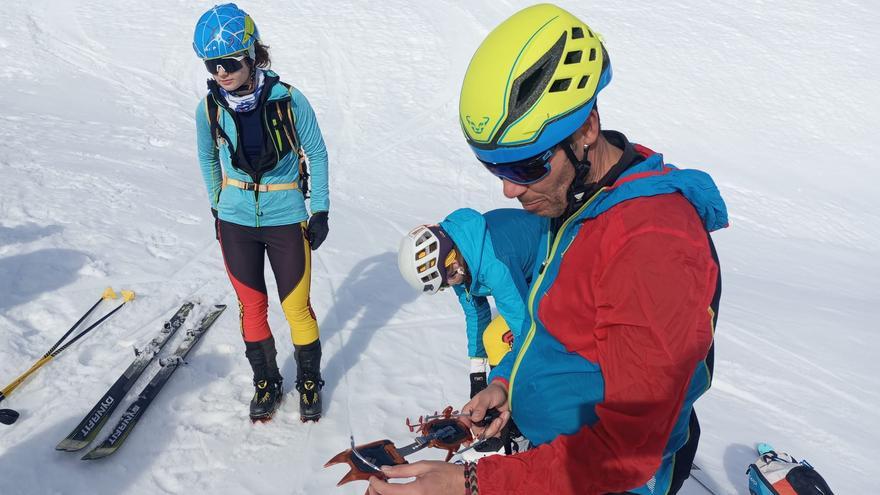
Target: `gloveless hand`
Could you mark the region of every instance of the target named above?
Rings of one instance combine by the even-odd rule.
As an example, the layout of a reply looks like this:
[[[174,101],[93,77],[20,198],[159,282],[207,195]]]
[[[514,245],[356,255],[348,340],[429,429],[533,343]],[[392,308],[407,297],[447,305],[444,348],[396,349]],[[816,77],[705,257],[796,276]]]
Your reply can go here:
[[[383,466],[382,471],[389,479],[415,477],[415,480],[407,483],[396,484],[381,480],[375,477],[369,479],[368,495],[463,495],[465,491],[464,466],[438,461],[420,461],[410,464],[405,464],[394,466]]]
[[[461,420],[470,427],[474,434],[481,438],[486,438],[497,436],[510,418],[510,412],[507,403],[507,389],[501,382],[493,381],[482,391],[476,395],[466,404],[462,408]],[[473,424],[480,421],[485,417],[487,409],[496,408],[501,415],[484,428]]]

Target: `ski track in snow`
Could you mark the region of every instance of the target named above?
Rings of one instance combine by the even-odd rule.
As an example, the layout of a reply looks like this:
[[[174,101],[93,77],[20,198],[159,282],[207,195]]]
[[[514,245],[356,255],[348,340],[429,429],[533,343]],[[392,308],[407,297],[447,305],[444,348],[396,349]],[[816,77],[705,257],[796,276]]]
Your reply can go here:
[[[255,17],[281,77],[301,89],[316,110],[330,154],[331,234],[314,258],[312,296],[322,333],[326,416],[317,424],[299,423],[292,348],[268,267],[269,321],[275,332],[287,395],[274,421],[252,426],[246,414],[252,386],[238,328],[236,301],[223,268],[195,155],[193,110],[204,92],[205,72],[190,50],[192,24],[207,5],[182,2],[9,0],[0,41],[0,172],[6,186],[0,194],[0,379],[3,386],[35,362],[108,285],[137,291],[137,300],[37,373],[1,404],[23,413],[17,425],[0,429],[0,494],[363,493],[363,482],[334,488],[345,467],[321,468],[354,435],[359,443],[386,437],[404,446],[412,437],[403,420],[467,401],[468,383],[463,320],[454,296],[416,297],[396,273],[396,249],[400,236],[417,224],[438,221],[455,208],[518,207],[475,162],[461,137],[457,117],[459,86],[472,52],[493,26],[529,2],[387,2],[381,5],[349,0],[318,4],[240,4]],[[874,315],[880,271],[880,216],[876,211],[876,138],[880,101],[874,93],[878,72],[870,47],[880,46],[877,5],[862,1],[781,3],[683,0],[675,3],[563,4],[603,34],[615,65],[615,80],[602,95],[603,123],[654,149],[679,166],[704,168],[715,177],[730,208],[731,228],[714,235],[722,263],[724,290],[716,339],[716,374],[713,389],[696,404],[703,430],[697,461],[722,494],[746,494],[745,466],[755,458],[753,444],[762,440],[813,462],[837,493],[867,493],[880,436],[871,419],[880,405]],[[201,303],[187,321],[192,326],[212,303],[229,307],[158,397],[123,448],[107,460],[89,462],[52,449],[132,360],[132,349],[147,342],[186,297]],[[153,363],[133,389],[141,390],[159,365]],[[413,458],[442,458],[442,452],[422,452]],[[691,482],[682,495],[705,493]]]

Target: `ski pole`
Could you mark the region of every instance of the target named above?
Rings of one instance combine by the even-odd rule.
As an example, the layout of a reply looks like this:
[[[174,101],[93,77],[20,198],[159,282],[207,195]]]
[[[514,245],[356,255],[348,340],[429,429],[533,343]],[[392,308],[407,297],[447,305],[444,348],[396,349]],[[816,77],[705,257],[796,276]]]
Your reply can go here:
[[[117,295],[111,287],[107,287],[104,291],[102,295],[77,321],[65,333],[31,368],[10,384],[0,391],[0,402],[16,388],[30,375],[51,359],[51,355],[58,347],[98,306],[103,300],[116,299]]]
[[[49,356],[89,315],[98,307],[102,301],[106,300],[115,299],[118,297],[112,287],[107,287],[102,294],[102,295],[85,314],[83,314],[79,320],[71,326],[69,330],[45,353],[43,357]]]
[[[119,292],[122,294],[123,299],[122,303],[85,329],[78,334],[69,341],[57,349],[53,350],[49,355],[53,358],[87,334],[119,310],[127,303],[134,299],[135,295],[134,292],[124,290]]]
[[[61,339],[28,370],[0,391],[0,402],[25,381],[28,377],[71,345],[90,332],[119,310],[128,302],[135,298],[135,294],[131,291],[121,291],[124,301],[111,311],[89,326],[64,345],[60,345],[73,331],[98,305],[102,301],[106,299],[115,299],[117,294],[109,287],[104,292],[101,299],[94,304],[64,335]],[[18,419],[19,412],[9,409],[0,409],[0,423],[10,425]]]

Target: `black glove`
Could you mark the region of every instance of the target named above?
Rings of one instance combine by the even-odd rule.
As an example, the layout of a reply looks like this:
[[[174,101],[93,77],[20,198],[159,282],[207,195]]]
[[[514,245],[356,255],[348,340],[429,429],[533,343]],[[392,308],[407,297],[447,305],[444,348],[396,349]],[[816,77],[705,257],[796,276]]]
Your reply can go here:
[[[327,237],[329,231],[328,220],[328,212],[323,211],[314,213],[309,220],[306,235],[312,250],[317,250]]]
[[[484,372],[476,372],[470,374],[470,397],[472,398],[487,387],[487,374]]]
[[[216,209],[212,208],[211,207],[211,211],[214,219],[215,235],[215,239],[219,241],[220,238],[219,233],[219,225],[218,212]]]

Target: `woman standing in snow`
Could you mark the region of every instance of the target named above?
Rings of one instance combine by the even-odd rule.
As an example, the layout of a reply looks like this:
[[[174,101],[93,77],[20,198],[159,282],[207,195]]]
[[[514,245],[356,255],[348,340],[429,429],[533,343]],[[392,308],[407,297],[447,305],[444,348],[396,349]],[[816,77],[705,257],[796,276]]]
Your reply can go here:
[[[321,413],[320,391],[323,385],[320,372],[321,349],[317,322],[309,300],[311,269],[310,251],[320,247],[328,233],[328,162],[325,146],[314,112],[305,97],[296,89],[286,84],[270,69],[269,47],[261,43],[259,32],[252,18],[233,3],[213,7],[202,15],[195,27],[193,48],[213,78],[208,80],[209,93],[196,108],[198,155],[227,272],[239,300],[241,329],[254,378],[255,392],[250,405],[250,418],[255,421],[270,419],[283,395],[282,380],[277,364],[275,342],[267,321],[268,294],[263,274],[267,254],[275,276],[282,307],[291,330],[297,365],[296,388],[299,392],[301,420],[317,420]],[[312,185],[310,203],[311,217],[305,205],[310,177]]]

